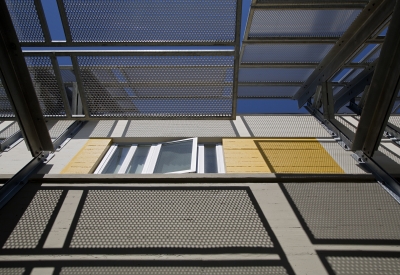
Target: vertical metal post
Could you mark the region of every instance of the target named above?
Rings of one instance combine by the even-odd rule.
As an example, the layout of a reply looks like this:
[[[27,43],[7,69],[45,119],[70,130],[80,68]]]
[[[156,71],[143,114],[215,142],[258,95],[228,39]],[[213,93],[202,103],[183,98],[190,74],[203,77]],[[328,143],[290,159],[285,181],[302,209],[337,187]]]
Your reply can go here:
[[[354,140],[352,149],[353,151],[362,150],[368,157],[372,157],[374,153],[378,148],[383,133],[385,129],[400,87],[400,37],[398,33],[400,26],[400,1],[398,0],[396,4],[380,56],[375,72],[371,81],[369,92],[367,97]]]
[[[324,118],[329,120],[334,119],[334,110],[333,97],[332,84],[327,82],[323,82],[325,83],[322,83],[322,96],[323,110]]]
[[[5,1],[0,1],[0,66],[3,83],[6,92],[14,111],[20,127],[28,147],[33,157],[37,156],[43,151],[52,151],[54,150],[40,106],[23,54],[9,13]]]

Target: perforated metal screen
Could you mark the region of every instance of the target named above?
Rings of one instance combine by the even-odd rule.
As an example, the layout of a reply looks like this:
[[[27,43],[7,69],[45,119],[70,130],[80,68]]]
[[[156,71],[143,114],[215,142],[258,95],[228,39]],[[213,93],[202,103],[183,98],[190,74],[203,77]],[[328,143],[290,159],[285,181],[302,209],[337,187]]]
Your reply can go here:
[[[239,86],[238,91],[238,97],[241,98],[276,98],[280,98],[285,97],[289,98],[293,96],[298,90],[301,87],[295,86]]]
[[[78,56],[77,60],[80,68],[83,90],[86,96],[90,117],[175,117],[198,116],[231,116],[232,112],[233,92],[233,56]]]
[[[99,1],[87,0],[62,0],[64,5],[73,42],[235,42],[236,12],[237,0],[222,0],[218,1],[210,0],[189,0],[167,1],[160,0],[140,1],[108,0]]]
[[[61,96],[61,92],[57,82],[50,56],[26,56],[25,58],[28,68],[39,102],[42,111],[44,116],[55,117],[61,117],[66,116],[63,100]]]
[[[249,33],[249,37],[326,37],[340,37],[355,19],[361,11],[361,10],[308,10],[279,10],[271,9],[269,10],[255,10],[254,15],[252,19]]]
[[[283,63],[287,62],[300,63],[319,63],[326,55],[330,51],[334,44],[252,44],[244,45],[244,52],[242,56],[241,63]]]
[[[330,240],[336,243],[347,241],[361,241],[368,243],[372,240],[400,240],[400,233],[398,229],[400,225],[399,214],[400,206],[377,182],[365,183],[342,183],[287,183],[283,184],[294,204],[295,209],[302,218],[315,240]]]
[[[242,82],[304,82],[310,76],[314,69],[302,68],[241,68],[239,72],[239,81]]]
[[[5,89],[2,83],[2,81],[0,78],[0,117],[6,118],[9,117],[14,117],[14,113],[12,109],[12,107],[7,96]]]
[[[33,0],[5,0],[13,22],[15,30],[17,34],[19,41],[24,42],[44,42],[44,36],[42,31],[42,27],[39,20],[35,4]]]

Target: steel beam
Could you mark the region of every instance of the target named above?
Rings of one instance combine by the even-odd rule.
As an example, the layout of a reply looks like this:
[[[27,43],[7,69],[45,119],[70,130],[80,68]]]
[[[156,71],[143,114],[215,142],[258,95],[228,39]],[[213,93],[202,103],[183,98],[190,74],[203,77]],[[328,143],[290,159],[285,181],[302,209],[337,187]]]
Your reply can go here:
[[[43,151],[53,151],[53,145],[51,141],[33,84],[28,70],[25,61],[11,18],[6,5],[5,1],[0,1],[0,67],[3,84],[19,124],[20,129],[25,139],[26,144],[34,157],[38,156]]]
[[[379,146],[381,138],[386,126],[394,104],[400,85],[400,37],[397,32],[400,28],[400,1],[398,0],[395,7],[385,40],[375,72],[371,81],[370,88],[365,104],[363,113],[362,113],[353,144],[352,151],[362,150],[368,157],[372,157]]]
[[[341,89],[334,97],[334,111],[336,112],[347,103],[352,99],[356,97],[364,91],[366,86],[370,85],[373,76],[374,70],[373,72],[374,66],[369,67],[371,68],[365,70],[358,75],[353,81]]]
[[[317,85],[326,81],[327,81],[344,66],[347,61],[360,47],[364,43],[368,40],[377,28],[392,14],[395,0],[379,0],[375,1],[371,1],[360,14],[318,66],[316,70],[312,73],[303,86],[292,98],[298,100],[298,104],[299,108],[303,106],[313,94]]]
[[[323,114],[325,119],[331,120],[335,118],[334,115],[333,101],[333,97],[332,84],[327,82],[323,82],[325,83],[322,83],[322,91],[321,89],[323,108]]]
[[[59,151],[65,144],[67,139],[69,139],[69,140],[82,128],[85,123],[84,121],[76,121],[71,125],[53,142],[54,146],[55,149],[56,147],[56,151]]]

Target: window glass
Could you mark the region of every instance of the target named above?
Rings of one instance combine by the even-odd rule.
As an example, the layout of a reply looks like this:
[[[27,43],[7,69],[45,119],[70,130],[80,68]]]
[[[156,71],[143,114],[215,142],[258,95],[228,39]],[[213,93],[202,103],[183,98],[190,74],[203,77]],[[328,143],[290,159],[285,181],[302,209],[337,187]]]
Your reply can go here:
[[[130,148],[131,147],[119,146],[118,146],[109,162],[102,172],[102,174],[114,174],[118,173],[119,170]]]
[[[218,169],[216,151],[216,146],[214,145],[204,145],[204,173],[218,173]]]
[[[172,172],[189,170],[191,169],[193,141],[191,138],[191,140],[181,141],[182,142],[164,143],[162,144],[156,165],[153,173],[168,173]]]
[[[133,157],[127,169],[126,173],[131,174],[141,174],[149,152],[151,146],[149,145],[138,145],[135,152]]]

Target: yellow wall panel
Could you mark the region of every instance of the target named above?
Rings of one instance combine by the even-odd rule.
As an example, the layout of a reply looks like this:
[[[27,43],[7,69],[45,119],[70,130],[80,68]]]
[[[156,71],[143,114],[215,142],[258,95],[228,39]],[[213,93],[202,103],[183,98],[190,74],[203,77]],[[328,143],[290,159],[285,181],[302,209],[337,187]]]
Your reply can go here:
[[[61,174],[88,174],[93,172],[111,144],[112,139],[89,139],[83,147],[67,165],[61,172]]]
[[[223,139],[223,146],[226,168],[227,173],[344,173],[343,170],[315,138],[269,138],[261,139]]]

